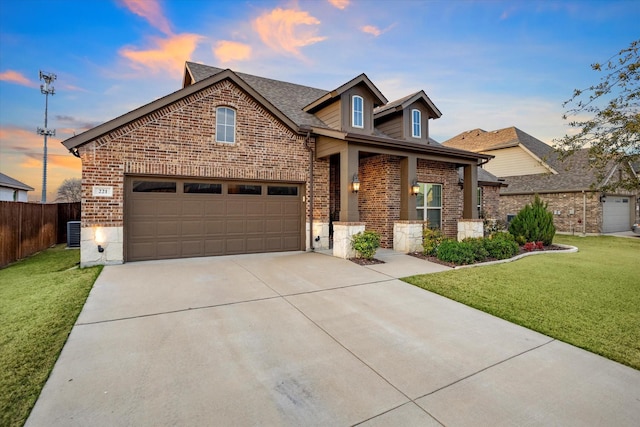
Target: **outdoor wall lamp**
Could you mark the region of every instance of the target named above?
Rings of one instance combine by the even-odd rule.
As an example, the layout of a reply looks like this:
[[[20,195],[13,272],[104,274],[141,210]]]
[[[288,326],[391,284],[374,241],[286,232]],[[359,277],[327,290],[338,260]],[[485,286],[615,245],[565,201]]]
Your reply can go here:
[[[602,194],[599,199],[599,200],[601,203],[605,203],[606,201],[606,195]]]
[[[414,179],[411,186],[411,194],[415,196],[419,193],[420,189],[420,187],[416,179]]]
[[[98,245],[98,251],[99,253],[103,253],[104,251],[104,247],[100,245]]]
[[[104,232],[101,227],[97,227],[95,230],[94,239],[98,246],[97,245],[98,251],[99,253],[103,253],[105,249],[102,245],[105,241],[105,237]]]
[[[360,188],[360,184],[357,173],[353,175],[352,184],[352,192],[357,194]]]

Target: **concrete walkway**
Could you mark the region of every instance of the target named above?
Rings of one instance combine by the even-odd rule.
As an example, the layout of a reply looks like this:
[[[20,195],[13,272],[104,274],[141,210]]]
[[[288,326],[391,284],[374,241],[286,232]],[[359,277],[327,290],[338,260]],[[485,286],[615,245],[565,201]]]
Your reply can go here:
[[[379,254],[388,264],[366,267],[321,254],[298,252],[132,263],[103,269],[26,426],[167,426],[171,425],[268,426],[406,426],[595,425],[640,426],[640,372],[401,282],[397,277],[446,268],[402,255]]]

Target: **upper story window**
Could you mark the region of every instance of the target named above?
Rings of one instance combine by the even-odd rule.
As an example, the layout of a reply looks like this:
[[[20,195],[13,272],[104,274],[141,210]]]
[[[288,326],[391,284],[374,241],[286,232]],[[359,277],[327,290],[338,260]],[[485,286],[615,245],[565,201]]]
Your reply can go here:
[[[363,98],[355,94],[352,98],[352,126],[358,128],[364,128],[363,119]]]
[[[412,117],[412,137],[417,138],[421,138],[421,111],[416,109],[413,109],[411,113]]]
[[[216,134],[215,138],[216,142],[235,143],[236,112],[232,108],[226,107],[218,107],[216,110]]]

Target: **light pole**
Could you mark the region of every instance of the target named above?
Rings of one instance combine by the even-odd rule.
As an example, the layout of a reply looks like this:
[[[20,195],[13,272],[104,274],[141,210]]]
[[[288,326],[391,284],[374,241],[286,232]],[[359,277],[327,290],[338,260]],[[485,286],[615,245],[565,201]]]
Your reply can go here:
[[[41,93],[46,95],[45,96],[44,128],[37,127],[37,133],[44,136],[43,170],[42,194],[41,199],[41,203],[46,203],[47,170],[47,140],[48,136],[55,136],[55,129],[51,130],[47,128],[48,122],[48,98],[49,94],[54,95],[55,91],[54,87],[49,85],[58,77],[52,73],[45,73],[40,70],[39,75],[40,80],[44,81],[44,85],[40,85]]]

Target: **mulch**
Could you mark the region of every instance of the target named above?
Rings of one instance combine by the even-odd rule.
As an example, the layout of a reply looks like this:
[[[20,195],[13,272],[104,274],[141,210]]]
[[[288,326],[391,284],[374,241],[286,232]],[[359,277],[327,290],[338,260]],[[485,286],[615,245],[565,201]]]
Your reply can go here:
[[[443,261],[433,256],[427,256],[420,252],[414,252],[408,254],[408,255],[431,262],[435,263],[449,267],[455,267],[459,265],[452,263]],[[565,250],[566,248],[551,244],[553,245],[545,246],[543,250],[525,251],[521,246],[517,255],[518,255],[530,252],[543,252],[561,250]],[[488,258],[481,262],[497,261],[497,258]]]
[[[369,260],[370,259],[358,258],[349,258],[350,261],[356,263],[356,264],[365,266],[367,265],[384,264],[385,262],[374,258]]]

